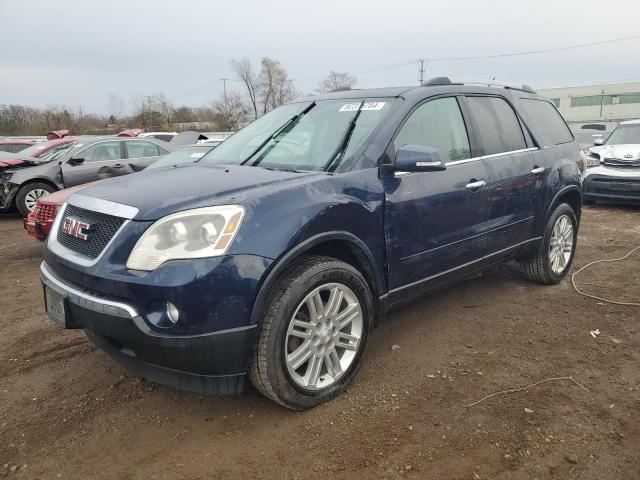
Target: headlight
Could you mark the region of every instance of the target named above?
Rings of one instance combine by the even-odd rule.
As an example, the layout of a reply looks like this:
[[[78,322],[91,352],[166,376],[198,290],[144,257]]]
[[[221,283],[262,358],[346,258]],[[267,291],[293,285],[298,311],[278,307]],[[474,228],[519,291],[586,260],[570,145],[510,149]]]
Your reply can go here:
[[[3,173],[1,174],[0,175],[0,184],[6,185],[12,177],[14,175],[11,173]]]
[[[152,271],[169,260],[203,258],[224,255],[234,238],[241,224],[244,214],[244,207],[236,205],[228,205],[193,209],[169,215],[157,221],[146,230],[133,249],[127,261],[127,268],[135,270]]]
[[[601,162],[600,157],[598,154],[594,153],[589,150],[587,150],[586,157],[586,167],[588,168],[592,167],[599,166]]]

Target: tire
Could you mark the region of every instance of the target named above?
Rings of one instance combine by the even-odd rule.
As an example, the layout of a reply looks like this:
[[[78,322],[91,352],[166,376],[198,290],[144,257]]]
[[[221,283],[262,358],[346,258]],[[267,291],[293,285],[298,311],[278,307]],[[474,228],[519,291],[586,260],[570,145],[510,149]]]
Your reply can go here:
[[[267,298],[262,322],[259,326],[259,336],[251,361],[249,375],[253,384],[263,395],[288,408],[296,410],[308,409],[328,401],[340,394],[353,380],[359,371],[373,325],[374,313],[372,294],[362,274],[349,264],[332,258],[320,256],[303,256],[279,279]],[[332,315],[314,317],[310,305],[316,310],[318,297],[323,304],[322,310],[330,305],[332,298],[340,300],[333,302]],[[309,353],[308,359],[296,366]],[[297,321],[294,326],[294,315]]]
[[[528,279],[535,282],[549,285],[559,283],[567,274],[574,258],[577,240],[578,223],[576,215],[572,207],[565,203],[558,205],[550,216],[544,231],[542,240],[536,252],[521,261],[522,273]],[[571,229],[570,235],[566,235],[566,242],[563,236],[557,237],[553,230],[557,227],[562,230],[560,223],[564,221],[570,223]],[[561,241],[562,245],[557,242]],[[570,240],[570,248],[568,244]]]
[[[35,203],[38,198],[47,194],[55,191],[55,188],[48,184],[39,182],[33,182],[21,187],[16,196],[15,203],[17,209],[22,216],[25,217],[35,208]]]

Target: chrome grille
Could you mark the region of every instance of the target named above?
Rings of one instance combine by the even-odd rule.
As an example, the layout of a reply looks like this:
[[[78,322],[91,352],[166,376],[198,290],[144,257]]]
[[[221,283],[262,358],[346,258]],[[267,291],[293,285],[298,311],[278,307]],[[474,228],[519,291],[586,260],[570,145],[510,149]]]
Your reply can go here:
[[[86,240],[78,238],[63,231],[63,221],[61,221],[57,234],[57,241],[66,248],[89,258],[94,259],[99,256],[110,241],[126,220],[126,219],[80,208],[73,205],[68,204],[63,214],[63,219],[69,217],[86,223],[90,225]]]

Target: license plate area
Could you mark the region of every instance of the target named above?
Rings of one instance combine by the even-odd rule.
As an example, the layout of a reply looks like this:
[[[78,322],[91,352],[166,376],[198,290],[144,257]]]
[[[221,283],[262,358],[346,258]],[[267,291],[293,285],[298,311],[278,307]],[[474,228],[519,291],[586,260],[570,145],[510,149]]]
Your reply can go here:
[[[64,328],[68,328],[68,323],[67,319],[68,311],[66,303],[66,299],[64,295],[45,285],[45,308],[48,315],[56,324]]]

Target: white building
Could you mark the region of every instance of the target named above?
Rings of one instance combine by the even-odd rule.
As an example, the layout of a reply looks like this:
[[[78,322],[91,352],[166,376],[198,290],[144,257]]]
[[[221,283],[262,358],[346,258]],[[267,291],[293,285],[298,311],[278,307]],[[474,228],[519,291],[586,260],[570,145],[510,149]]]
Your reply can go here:
[[[630,83],[622,83],[565,87],[536,90],[542,95],[546,96],[554,102],[565,119],[571,124],[582,123],[606,123],[609,130],[620,121],[632,119],[640,119],[640,81]]]

